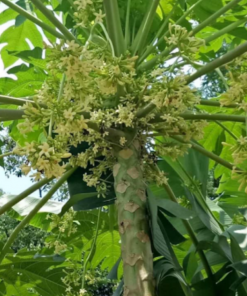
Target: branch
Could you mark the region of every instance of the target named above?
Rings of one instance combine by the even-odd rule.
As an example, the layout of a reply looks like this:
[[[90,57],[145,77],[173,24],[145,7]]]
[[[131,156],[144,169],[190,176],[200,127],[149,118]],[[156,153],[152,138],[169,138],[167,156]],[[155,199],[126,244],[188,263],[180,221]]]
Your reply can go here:
[[[217,101],[201,99],[199,105],[211,106],[216,107],[233,108],[237,108],[239,107],[238,104],[231,104],[222,106],[219,101]],[[137,111],[136,116],[137,118],[141,118],[144,117],[154,110],[156,107],[157,106],[152,103],[150,103],[148,104]],[[242,121],[242,116],[241,118],[241,123]],[[160,117],[156,117],[156,119],[158,118]]]
[[[137,118],[141,118],[146,116],[147,115],[156,108],[156,105],[152,103],[150,103],[148,104],[142,108],[137,111],[136,116]]]
[[[7,152],[9,153],[5,153],[1,155],[0,154],[0,159],[5,158],[3,157],[9,156],[13,154],[13,152]]]
[[[119,56],[124,53],[125,49],[125,42],[122,29],[121,24],[117,0],[104,0],[104,4],[106,16],[106,20],[108,32],[114,46],[115,51],[117,56]]]
[[[11,2],[8,0],[1,0],[4,4],[11,8],[18,13],[31,21],[43,29],[56,37],[60,39],[66,39],[62,34],[58,32],[47,24],[41,21],[37,18],[31,14],[29,13],[18,5],[14,4],[16,3]]]
[[[191,83],[192,82],[198,78],[216,69],[233,60],[239,56],[243,54],[247,51],[247,42],[245,42],[237,47],[231,51],[222,56],[207,64],[201,68],[187,79],[187,83]]]
[[[246,118],[245,116],[234,115],[216,114],[180,114],[179,116],[185,119],[186,120],[211,120],[227,121],[238,122],[245,122]]]
[[[35,104],[37,103],[33,101],[28,99],[11,97],[11,96],[0,95],[0,103],[2,103],[10,105],[15,105],[22,106],[26,104],[26,103],[30,103]],[[40,107],[46,108],[46,105],[42,104],[39,104]]]
[[[244,23],[245,22],[247,22],[247,17],[244,18],[239,20],[235,22],[234,22],[221,30],[220,30],[214,34],[213,34],[210,36],[206,38],[205,37],[205,42],[208,43],[227,33],[238,27],[240,25]]]
[[[227,4],[217,11],[212,15],[200,24],[192,31],[192,35],[194,35],[203,29],[207,26],[211,24],[219,17],[236,5],[237,3],[241,1],[242,0],[233,0]]]
[[[200,100],[199,106],[200,105],[210,106],[217,107],[232,108],[237,108],[239,107],[238,104],[231,104],[222,106],[219,101],[207,100],[204,99]]]
[[[0,265],[12,244],[15,240],[20,232],[32,219],[53,195],[59,188],[71,175],[77,168],[78,167],[74,167],[64,174],[57,182],[49,191],[44,198],[41,199],[31,211],[18,225],[11,234],[11,235],[5,244],[0,254]]]
[[[47,7],[39,0],[31,0],[31,1],[41,12],[44,16],[52,22],[55,26],[56,27],[60,30],[67,39],[71,41],[72,40],[76,40],[75,36],[73,36],[67,28],[56,18],[51,10],[47,9]]]
[[[40,181],[34,184],[30,187],[18,195],[16,196],[8,202],[1,207],[0,208],[0,215],[8,211],[16,204],[34,192],[55,178],[51,178],[49,179],[45,178]]]
[[[22,119],[23,115],[24,115],[24,111],[22,110],[12,110],[4,109],[0,109],[0,118],[4,120],[4,121],[7,120],[13,120]]]
[[[206,156],[211,159],[225,167],[230,170],[234,170],[233,169],[234,166],[230,163],[223,159],[217,155],[207,150],[201,146],[197,144],[192,141],[186,141],[181,138],[183,137],[175,136],[170,137],[182,143],[186,144],[190,144],[194,150],[195,150]]]

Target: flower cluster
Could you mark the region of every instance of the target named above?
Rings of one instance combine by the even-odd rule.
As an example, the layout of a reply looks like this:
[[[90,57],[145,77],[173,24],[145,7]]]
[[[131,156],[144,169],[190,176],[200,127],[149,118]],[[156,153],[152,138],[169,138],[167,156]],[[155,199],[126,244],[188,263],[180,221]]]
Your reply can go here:
[[[62,279],[62,282],[65,284],[66,288],[66,296],[89,296],[89,295],[85,289],[79,289],[79,286],[81,286],[82,272],[81,268],[81,264],[77,264],[79,263],[74,260],[69,260],[71,259],[67,260],[68,264],[64,270],[65,275]],[[77,290],[78,292],[74,291]]]
[[[91,36],[85,44],[79,44],[74,41],[62,42],[47,49],[49,62],[48,67],[48,76],[42,88],[34,97],[34,102],[26,104],[23,108],[25,113],[24,121],[18,124],[19,131],[25,135],[37,129],[43,132],[42,143],[32,142],[23,147],[16,147],[15,152],[21,155],[27,155],[28,162],[22,166],[22,170],[27,174],[32,170],[36,171],[33,176],[38,181],[42,176],[51,177],[60,177],[65,170],[67,163],[87,169],[82,179],[90,186],[95,186],[99,196],[105,196],[112,182],[107,179],[116,159],[114,149],[126,147],[135,139],[142,143],[142,153],[143,164],[155,164],[146,148],[148,144],[146,135],[151,131],[161,132],[165,136],[181,134],[188,140],[192,138],[198,139],[202,137],[205,122],[201,121],[195,122],[183,119],[180,114],[188,110],[192,112],[198,101],[197,93],[187,85],[186,76],[181,73],[175,77],[159,68],[149,72],[137,73],[136,68],[137,56],[133,56],[128,51],[116,58],[111,42],[105,40],[100,45],[91,38],[93,35],[91,30]],[[103,15],[102,1],[80,0],[74,2],[78,9],[76,15],[78,26],[89,26],[93,30],[97,22],[102,22]],[[181,53],[190,55],[200,48],[201,42],[195,38],[190,36],[185,29],[177,26],[170,25],[171,36],[167,39],[168,43],[173,44],[173,39],[177,38]],[[165,146],[157,147],[157,154],[169,155],[174,159],[184,154],[189,149],[187,145],[170,143]],[[136,116],[137,112],[148,104],[153,104],[157,107],[141,119]],[[161,185],[166,182],[165,177],[157,174],[151,169],[148,179],[156,182]],[[77,148],[83,143],[87,143],[87,148],[73,152]]]
[[[247,100],[246,102],[247,89],[246,85],[247,81],[247,76],[246,72],[247,68],[247,55],[246,53],[237,58],[227,65],[229,82],[229,87],[227,91],[223,94],[222,94],[220,98],[220,102],[222,106],[228,106],[232,104],[236,104],[239,108],[239,109],[244,111],[247,112]]]
[[[170,23],[169,26],[169,31],[170,35],[169,37],[165,37],[166,42],[170,45],[174,45],[174,46],[178,47],[180,55],[185,55],[188,57],[194,57],[194,55],[198,52],[201,47],[205,45],[205,41],[202,39],[197,38],[191,35],[185,28],[175,24]]]
[[[59,164],[62,160],[71,156],[71,154],[62,149],[55,149],[56,143],[52,139],[50,140],[51,146],[47,141],[41,144],[33,142],[30,143],[26,142],[24,147],[18,146],[14,148],[14,152],[18,155],[24,155],[28,157],[28,161],[21,166],[22,172],[26,175],[33,169],[37,171],[31,175],[36,181],[40,180],[42,176],[42,173],[46,175],[47,178],[58,177],[62,176],[65,171],[65,164]]]
[[[50,225],[51,230],[55,230],[59,231],[57,235],[55,231],[53,235],[47,239],[46,246],[49,248],[54,248],[54,252],[55,254],[59,254],[63,252],[67,249],[67,245],[64,241],[64,238],[70,237],[72,234],[76,233],[77,229],[75,222],[75,212],[71,209],[65,213],[62,217],[59,216],[54,214],[54,215],[49,214],[47,217],[48,220],[51,220]]]
[[[78,0],[73,3],[76,7],[76,11],[74,15],[77,21],[77,27],[82,27],[84,28],[89,26],[91,22],[103,22],[103,20],[105,16],[102,11],[102,4],[103,0],[91,1],[93,0]]]
[[[227,92],[222,95],[220,99],[220,102],[222,106],[228,106],[232,104],[236,104],[238,105],[240,110],[245,110],[243,111],[247,112],[247,101],[245,100],[247,93],[247,73],[243,73],[238,76],[234,78],[233,75],[230,83],[230,87],[227,91]]]

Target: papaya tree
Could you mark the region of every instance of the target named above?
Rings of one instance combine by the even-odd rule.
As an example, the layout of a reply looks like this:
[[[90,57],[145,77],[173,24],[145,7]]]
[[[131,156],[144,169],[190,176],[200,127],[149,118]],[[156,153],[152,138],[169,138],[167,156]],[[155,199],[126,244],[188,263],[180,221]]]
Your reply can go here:
[[[247,84],[246,0],[186,0],[154,0],[150,1],[132,0],[125,1],[117,0],[39,0],[21,1],[0,0],[7,7],[0,15],[0,25],[14,20],[1,34],[0,41],[3,45],[1,55],[7,73],[16,76],[0,78],[0,118],[16,145],[14,149],[3,153],[0,157],[1,161],[13,154],[24,158],[21,171],[36,181],[32,186],[17,196],[5,196],[0,209],[0,215],[13,208],[21,221],[0,250],[0,275],[3,295],[26,295],[27,291],[36,295],[86,295],[85,282],[86,271],[93,258],[106,269],[122,269],[123,278],[114,295],[130,296],[179,295],[247,295],[246,246],[246,184],[247,180],[246,159],[247,143],[246,106]],[[48,240],[47,247],[54,247],[58,257],[23,253],[13,256],[10,247],[23,227],[29,223],[53,233],[55,238]],[[215,98],[201,98],[196,82],[206,74],[214,72],[226,90]],[[42,212],[49,212],[49,199],[67,181],[70,199],[46,219]],[[114,267],[105,250],[110,238],[120,244],[122,264],[118,259]],[[214,177],[220,180],[217,199],[212,200],[207,193],[208,168],[214,169]],[[55,179],[55,183],[44,197],[31,204],[30,194]],[[38,275],[32,264],[42,267]],[[10,267],[19,272],[11,276]],[[85,222],[91,219],[94,229]],[[66,245],[62,242],[61,237],[68,240]],[[218,53],[223,46],[225,54]],[[52,284],[47,283],[47,278],[52,279]],[[64,272],[63,281],[58,285]]]

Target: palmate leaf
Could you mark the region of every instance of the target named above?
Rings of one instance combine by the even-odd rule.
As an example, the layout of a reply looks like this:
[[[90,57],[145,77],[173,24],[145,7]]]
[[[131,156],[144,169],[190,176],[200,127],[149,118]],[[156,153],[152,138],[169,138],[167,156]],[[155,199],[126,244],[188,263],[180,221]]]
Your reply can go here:
[[[13,78],[0,78],[0,90],[1,94],[17,97],[20,97],[31,96],[35,94],[35,90],[39,89],[42,85],[45,79],[46,79],[46,75],[44,72],[33,67],[30,68],[26,66],[16,66],[9,71],[9,73],[13,73],[17,76],[17,80],[11,79]],[[17,71],[17,73],[12,71],[15,70]]]
[[[5,68],[11,66],[14,62],[18,60],[18,58],[10,55],[9,56],[8,51],[14,51],[29,50],[30,48],[27,42],[26,43],[26,38],[30,40],[33,45],[34,46],[43,47],[42,41],[42,37],[40,33],[36,27],[31,21],[27,20],[19,26],[18,27],[12,26],[10,27],[1,34],[0,39],[0,44],[3,43],[7,43],[7,45],[3,47],[1,51],[1,55]]]
[[[0,283],[3,287],[3,292],[5,288],[7,290],[5,296],[25,296],[29,295],[52,296],[61,296],[65,291],[65,286],[61,280],[64,275],[64,263],[56,260],[51,256],[47,256],[35,257],[35,252],[29,252],[22,252],[14,256],[9,254],[2,263],[0,267],[0,278],[5,282]]]
[[[19,14],[11,9],[7,9],[5,10],[2,12],[1,11],[0,18],[0,25],[1,25],[11,20],[15,19],[15,17]]]
[[[19,51],[8,51],[9,54],[17,57],[22,59],[22,60],[26,62],[42,69],[46,69],[46,63],[45,59],[42,58],[43,49],[39,47],[35,47],[35,48],[31,50]]]

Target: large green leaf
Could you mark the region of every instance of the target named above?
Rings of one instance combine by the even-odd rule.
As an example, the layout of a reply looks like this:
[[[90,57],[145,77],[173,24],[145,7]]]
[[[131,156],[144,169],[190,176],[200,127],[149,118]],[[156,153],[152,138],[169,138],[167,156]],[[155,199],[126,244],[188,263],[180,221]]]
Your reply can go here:
[[[36,27],[31,21],[27,20],[19,26],[18,27],[12,26],[10,27],[1,34],[0,39],[0,44],[3,43],[7,43],[7,45],[3,47],[1,51],[1,55],[5,68],[6,68],[13,64],[18,58],[10,55],[9,56],[8,51],[16,51],[29,50],[30,48],[27,42],[26,43],[26,39],[30,40],[33,46],[43,47],[42,41],[42,37],[40,33]]]
[[[35,252],[22,252],[16,255],[8,255],[4,260],[0,266],[0,276],[4,281],[4,285],[6,288],[7,295],[16,296],[38,295],[43,296],[61,296],[65,291],[65,286],[61,280],[64,275],[64,263],[60,268],[61,262],[57,261],[51,256],[45,256],[35,257]]]
[[[42,58],[43,51],[42,48],[38,47],[35,47],[35,48],[31,50],[17,51],[8,51],[9,54],[13,56],[15,56],[21,59],[26,62],[31,64],[42,69],[46,69],[46,63],[45,59]]]
[[[101,268],[110,271],[113,267],[121,255],[121,251],[120,236],[118,232],[119,231],[112,231],[114,232],[106,231],[98,236],[97,239],[96,243],[96,247],[93,258],[91,262],[92,267],[96,267],[102,262]]]
[[[14,19],[14,18],[19,14],[11,9],[7,9],[5,10],[2,12],[1,11],[0,18],[0,25],[1,25],[9,21]]]
[[[35,94],[35,90],[36,90],[40,89],[43,83],[46,78],[46,74],[44,72],[34,68],[22,67],[21,69],[18,65],[18,73],[14,74],[17,76],[17,80],[16,80],[9,78],[0,78],[0,90],[1,94],[8,95],[16,97],[20,97],[31,96]]]
[[[177,203],[173,202],[174,201],[163,199],[155,199],[156,204],[161,210],[162,211],[178,218],[186,220],[189,220],[195,217],[196,215],[194,212],[190,210],[183,207]]]
[[[116,198],[111,195],[110,194],[105,197],[98,197],[98,193],[96,192],[90,192],[86,193],[81,193],[74,195],[71,197],[69,199],[63,207],[61,213],[63,214],[72,206],[74,206],[74,209],[77,211],[85,210],[89,210],[105,206],[110,205],[115,203]]]

